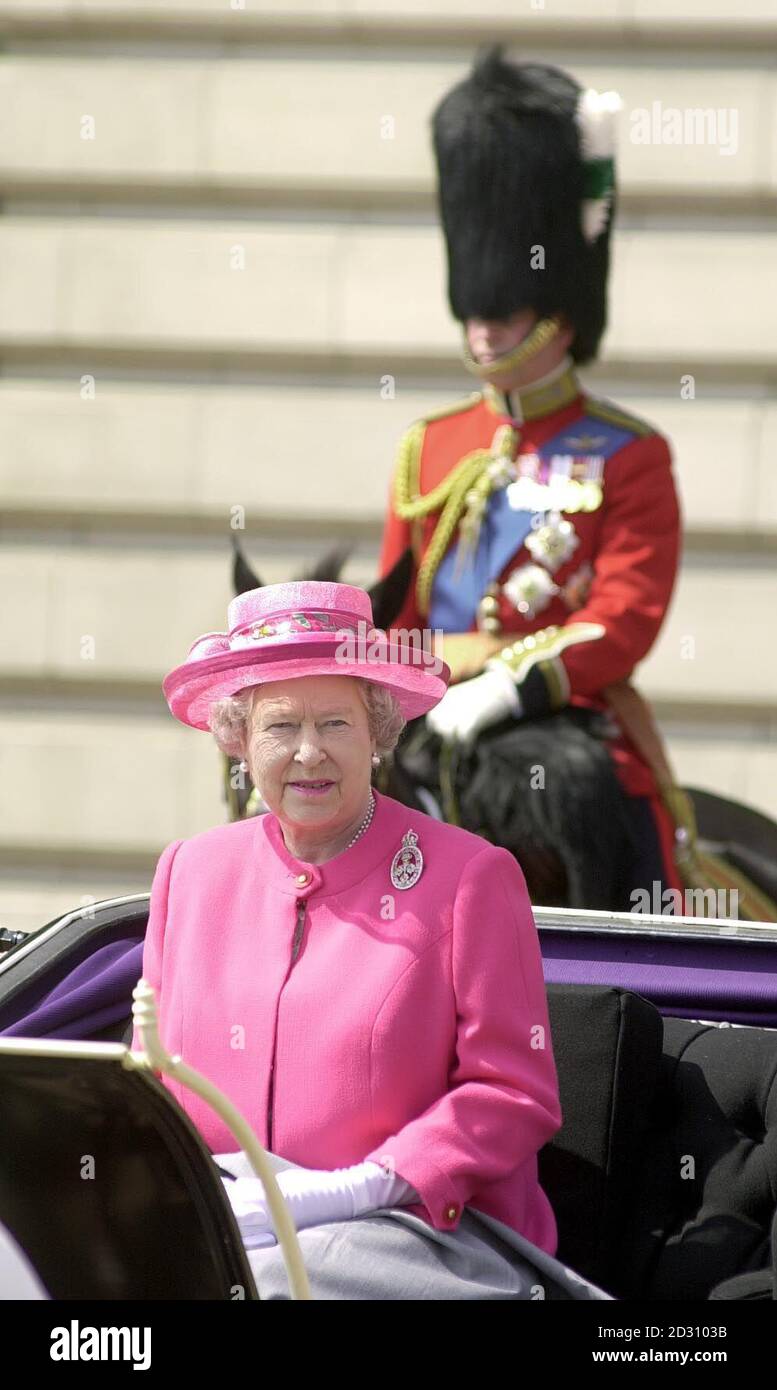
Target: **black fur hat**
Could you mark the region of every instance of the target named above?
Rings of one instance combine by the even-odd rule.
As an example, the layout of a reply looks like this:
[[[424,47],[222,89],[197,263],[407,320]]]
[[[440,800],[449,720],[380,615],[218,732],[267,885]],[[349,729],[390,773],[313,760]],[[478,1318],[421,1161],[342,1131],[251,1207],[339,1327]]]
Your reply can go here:
[[[432,115],[433,142],[439,180],[439,205],[447,247],[449,301],[454,318],[503,319],[522,308],[533,308],[540,318],[562,312],[577,331],[570,352],[579,363],[595,357],[606,322],[606,288],[614,191],[611,118],[619,104],[615,94],[587,94],[581,105],[583,87],[568,74],[549,65],[507,62],[497,44],[478,57],[470,74],[443,97]],[[542,269],[537,247],[545,254]]]

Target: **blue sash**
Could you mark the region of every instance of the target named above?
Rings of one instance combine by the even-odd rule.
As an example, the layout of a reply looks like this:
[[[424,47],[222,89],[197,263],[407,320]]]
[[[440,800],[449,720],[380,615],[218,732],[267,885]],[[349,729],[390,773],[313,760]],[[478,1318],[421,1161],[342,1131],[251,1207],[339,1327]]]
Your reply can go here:
[[[512,557],[520,551],[538,515],[544,514],[513,509],[508,502],[506,489],[502,488],[491,495],[482,523],[476,552],[464,565],[459,576],[453,577],[460,543],[457,539],[448,549],[439,566],[433,581],[428,622],[430,627],[452,632],[466,632],[472,628],[480,601],[490,584],[496,581]],[[547,476],[553,456],[572,455],[576,461],[593,456],[601,457],[606,461],[634,438],[634,432],[596,417],[583,416],[568,425],[536,450],[542,464],[542,477]]]

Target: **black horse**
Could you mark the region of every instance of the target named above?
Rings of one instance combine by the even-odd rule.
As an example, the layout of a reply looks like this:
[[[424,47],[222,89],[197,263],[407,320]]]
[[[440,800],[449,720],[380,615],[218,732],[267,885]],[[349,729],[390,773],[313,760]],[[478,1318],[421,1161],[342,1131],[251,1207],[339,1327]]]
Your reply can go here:
[[[512,852],[521,865],[533,903],[545,906],[621,911],[634,910],[634,885],[644,880],[644,843],[640,823],[618,780],[607,744],[615,730],[608,715],[571,706],[546,716],[518,721],[508,719],[484,731],[469,750],[442,742],[420,718],[407,724],[392,759],[383,763],[374,778],[379,789],[407,805],[465,828]],[[684,789],[699,833],[695,843],[704,882],[697,887],[698,915],[733,916],[717,908],[714,884],[735,882],[744,890],[745,908],[741,917],[777,919],[777,825],[753,810],[707,792]],[[390,572],[369,589],[376,628],[388,629],[401,610],[412,575],[413,555],[408,549]],[[225,789],[231,816],[234,820],[265,810],[245,771],[230,759],[225,760]],[[341,546],[327,553],[305,579],[338,581],[349,551]],[[263,586],[234,539],[233,580],[235,594]],[[747,898],[753,886],[764,897]]]

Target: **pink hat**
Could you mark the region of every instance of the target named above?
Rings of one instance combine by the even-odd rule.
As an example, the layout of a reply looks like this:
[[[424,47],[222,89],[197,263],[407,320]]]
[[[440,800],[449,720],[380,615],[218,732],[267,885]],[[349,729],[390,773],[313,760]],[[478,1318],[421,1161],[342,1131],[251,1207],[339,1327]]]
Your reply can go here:
[[[259,587],[235,597],[228,607],[228,633],[206,633],[193,644],[184,663],[170,672],[163,681],[163,690],[172,713],[182,722],[207,731],[210,704],[251,685],[306,676],[334,674],[363,677],[385,687],[395,696],[407,720],[425,713],[441,700],[450,678],[450,668],[424,645],[421,633],[407,634],[418,641],[398,644],[374,627],[370,596],[360,588],[333,582],[305,581]]]

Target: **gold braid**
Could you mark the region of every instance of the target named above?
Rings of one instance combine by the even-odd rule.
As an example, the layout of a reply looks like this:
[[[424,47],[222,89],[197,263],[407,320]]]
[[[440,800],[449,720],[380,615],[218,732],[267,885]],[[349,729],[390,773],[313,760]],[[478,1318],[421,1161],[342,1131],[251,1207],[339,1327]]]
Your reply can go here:
[[[400,520],[412,521],[440,510],[439,518],[417,576],[416,595],[419,610],[423,615],[428,612],[434,578],[459,522],[467,511],[469,524],[462,536],[462,563],[477,542],[479,522],[497,480],[487,471],[496,458],[493,444],[490,449],[481,448],[466,454],[440,484],[426,495],[410,497],[411,479],[417,478],[417,464],[427,422],[421,420],[412,425],[400,443],[394,486],[394,509]],[[497,436],[500,450],[513,450],[517,434],[509,427],[502,427]]]
[[[484,472],[491,460],[489,451],[478,451],[478,457],[470,457],[469,469],[460,477],[456,486],[451,492],[445,504],[420,567],[417,582],[417,599],[421,613],[426,614],[429,609],[433,580],[451,541],[457,526],[467,506],[467,499],[473,484]]]
[[[476,479],[465,498],[466,511],[460,522],[460,537],[454,573],[458,576],[477,548],[483,518],[491,495],[497,487],[505,486],[515,476],[512,467],[513,454],[520,437],[519,432],[506,423],[497,429],[491,444],[489,465]],[[509,461],[510,471],[505,470]]]
[[[414,520],[438,510],[445,503],[453,489],[465,474],[469,474],[475,459],[479,462],[491,456],[487,450],[479,449],[463,457],[452,471],[430,493],[414,498],[410,498],[410,481],[425,432],[426,421],[420,419],[407,431],[399,446],[394,491],[394,505],[397,516],[402,520]]]
[[[424,496],[410,498],[410,483],[425,429],[425,421],[419,421],[408,430],[400,445],[394,488],[394,506],[397,516],[403,520],[411,521],[441,509],[441,513],[425,556],[419,568],[416,586],[416,595],[420,613],[427,614],[434,576],[449,544],[459,520],[465,510],[467,494],[493,457],[489,450],[478,449],[465,456],[437,487]]]

